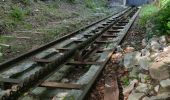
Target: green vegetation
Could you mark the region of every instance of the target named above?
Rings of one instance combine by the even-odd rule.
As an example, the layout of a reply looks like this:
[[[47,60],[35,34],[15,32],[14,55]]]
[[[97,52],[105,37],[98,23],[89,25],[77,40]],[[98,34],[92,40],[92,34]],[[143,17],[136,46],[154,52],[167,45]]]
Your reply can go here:
[[[130,80],[128,76],[123,76],[125,77],[121,77],[122,84],[126,86],[128,86],[130,84]]]
[[[154,33],[159,35],[166,34],[170,34],[170,0],[167,0],[169,1],[165,3],[167,4],[163,3],[164,5],[163,6],[157,14],[153,16],[155,18],[151,19],[151,21],[154,25],[154,31],[155,29]]]
[[[170,2],[170,0],[160,0],[160,3],[161,7],[167,6],[168,2]]]
[[[107,5],[107,1],[105,0],[96,0],[98,1],[94,0],[84,0],[85,4],[88,8],[96,10],[98,8],[100,8],[101,10],[101,8],[106,6]]]
[[[153,4],[149,5],[145,5],[141,10],[141,13],[138,15],[141,17],[140,22],[140,24],[144,26],[144,24],[145,26],[148,20],[149,20],[151,16],[157,12],[158,12],[158,8],[154,5]]]
[[[66,0],[71,3],[75,3],[76,0]]]
[[[25,11],[20,8],[21,7],[14,6],[16,7],[12,7],[11,11],[9,13],[10,18],[11,18],[16,21],[20,21],[24,20],[24,17],[26,13],[24,12]]]
[[[33,0],[12,0],[12,2],[16,3],[20,3],[25,6],[30,5]]]
[[[145,26],[147,34],[148,34],[148,37],[151,37],[153,35],[161,35],[168,34],[169,36],[170,32],[170,0],[160,0],[158,5],[157,3],[144,6],[141,11],[140,16],[141,17],[140,22],[141,25]]]

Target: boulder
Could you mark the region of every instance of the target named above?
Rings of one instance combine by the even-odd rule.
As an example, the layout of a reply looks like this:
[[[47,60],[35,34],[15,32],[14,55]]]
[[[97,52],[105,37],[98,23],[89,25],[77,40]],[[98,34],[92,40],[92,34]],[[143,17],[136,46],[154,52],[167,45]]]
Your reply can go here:
[[[158,52],[162,49],[161,44],[160,45],[158,41],[159,39],[155,37],[151,39],[150,42],[151,50],[155,52]]]
[[[144,93],[148,93],[149,89],[147,85],[148,84],[141,83],[140,82],[138,86],[137,86],[135,91],[137,92]]]
[[[138,77],[142,83],[145,83],[147,78],[150,76],[140,73],[138,76]]]
[[[160,94],[159,94],[156,96],[149,97],[151,98],[148,100],[170,100],[170,92],[165,92]]]
[[[160,81],[160,83],[161,87],[165,88],[170,87],[170,79],[168,79]]]
[[[135,51],[136,52],[132,52],[125,54],[125,55],[123,59],[123,65],[127,68],[131,68],[135,66],[136,65],[138,65],[137,61],[136,56],[139,52]]]
[[[128,97],[130,93],[134,90],[135,86],[138,84],[138,80],[137,79],[133,79],[135,80],[131,81],[129,85],[123,89],[123,93],[125,97]]]
[[[161,63],[153,63],[149,70],[150,74],[153,79],[161,80],[169,78],[170,74],[169,76],[169,66],[165,64],[160,62]]]
[[[138,72],[139,74],[140,70],[138,66],[134,66],[130,72],[129,75],[129,77],[135,78],[138,77]]]
[[[142,100],[150,100],[150,98],[146,96],[147,97],[142,98]]]
[[[170,77],[169,68],[168,64],[167,64],[163,62],[156,62],[152,63],[149,69],[150,74],[153,79],[160,80],[166,79]]]
[[[150,65],[150,62],[148,58],[146,57],[140,57],[138,60],[139,64],[141,69],[148,70]]]
[[[138,100],[142,99],[145,95],[144,93],[133,93],[135,92],[132,93],[129,95],[128,100]]]

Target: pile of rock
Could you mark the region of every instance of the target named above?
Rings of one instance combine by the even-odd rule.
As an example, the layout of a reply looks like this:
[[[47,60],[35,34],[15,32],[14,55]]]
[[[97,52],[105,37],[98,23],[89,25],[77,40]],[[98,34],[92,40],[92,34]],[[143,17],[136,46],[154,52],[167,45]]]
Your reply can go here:
[[[170,46],[167,45],[167,41],[166,36],[157,37],[155,36],[148,41],[145,39],[142,40],[142,45],[143,49],[140,51],[134,51],[136,50],[132,47],[128,46],[124,51],[124,58],[123,58],[121,63],[125,68],[125,69],[129,71],[129,75],[128,76],[131,82],[130,82],[129,86],[125,87],[124,86],[124,91],[125,99],[128,100],[170,100]]]

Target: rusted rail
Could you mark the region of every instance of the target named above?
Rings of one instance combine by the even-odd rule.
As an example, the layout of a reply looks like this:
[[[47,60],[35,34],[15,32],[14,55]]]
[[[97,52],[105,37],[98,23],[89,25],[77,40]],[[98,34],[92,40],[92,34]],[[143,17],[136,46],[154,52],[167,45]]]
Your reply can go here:
[[[111,55],[114,51],[116,45],[120,44],[120,43],[136,17],[138,9],[136,8],[128,8],[128,9],[116,15],[108,17],[98,22],[86,27],[85,29],[91,26],[98,24],[95,28],[88,32],[81,33],[82,29],[76,32],[61,38],[35,50],[27,53],[4,63],[0,65],[0,67],[2,70],[1,72],[4,78],[1,81],[2,84],[1,87],[4,91],[8,90],[8,92],[5,92],[1,97],[2,100],[15,100],[21,97],[22,99],[24,93],[28,91],[32,91],[38,87],[41,87],[57,89],[61,88],[66,89],[73,89],[83,91],[74,98],[78,100],[83,100],[95,81],[110,58]],[[54,75],[56,71],[66,65],[73,66],[80,66],[80,65],[84,66],[89,65],[94,67],[98,67],[98,69],[93,76],[87,83],[83,84],[79,81],[75,83],[63,83],[47,81],[49,77]],[[24,67],[23,69],[16,72],[9,73],[11,69],[6,69],[11,67],[15,68],[20,67]],[[95,55],[102,55],[97,59],[90,61],[90,57],[92,57]],[[113,47],[107,49],[103,48],[107,45],[111,45]],[[101,57],[105,55],[104,58]],[[102,60],[100,62],[100,57]],[[27,76],[24,75],[27,73]]]

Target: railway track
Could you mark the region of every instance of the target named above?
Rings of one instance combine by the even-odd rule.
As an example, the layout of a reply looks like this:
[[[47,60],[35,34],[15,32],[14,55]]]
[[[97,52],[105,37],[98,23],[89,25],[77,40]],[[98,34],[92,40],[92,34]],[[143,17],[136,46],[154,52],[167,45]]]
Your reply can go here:
[[[97,78],[108,61],[111,55],[114,51],[116,46],[120,44],[127,32],[131,26],[138,13],[139,12],[137,8],[127,8],[127,9],[115,15],[110,16],[77,31],[52,42],[35,50],[31,51],[13,59],[3,63],[0,66],[0,75],[1,79],[0,81],[1,85],[0,95],[2,100],[17,100],[15,99],[25,100],[31,96],[40,100],[48,100],[53,98],[55,100],[73,100],[71,99],[81,100],[85,99],[88,92]],[[70,79],[69,82],[60,82],[64,77],[68,77],[73,69],[81,67],[87,69],[83,72],[81,72],[81,75],[74,79]],[[78,71],[71,73],[80,73]]]

